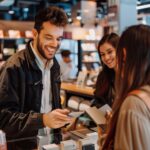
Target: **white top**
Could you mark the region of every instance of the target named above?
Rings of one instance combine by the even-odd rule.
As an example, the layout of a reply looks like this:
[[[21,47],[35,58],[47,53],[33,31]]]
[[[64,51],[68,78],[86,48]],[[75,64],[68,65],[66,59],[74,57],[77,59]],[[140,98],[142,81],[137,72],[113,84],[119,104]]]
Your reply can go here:
[[[50,78],[51,80],[50,70],[53,65],[53,60],[49,61],[49,62],[45,59],[41,59],[41,58],[33,47],[31,42],[31,48],[34,54],[36,59],[35,60],[38,66],[42,72],[42,82],[43,86],[42,95],[41,105],[40,112],[42,113],[46,113],[52,110],[52,97],[51,86],[51,82]],[[46,136],[46,139],[48,135],[50,141],[50,135],[49,137],[50,132],[50,128],[47,127],[43,129],[40,129],[38,135],[43,136],[47,135]]]

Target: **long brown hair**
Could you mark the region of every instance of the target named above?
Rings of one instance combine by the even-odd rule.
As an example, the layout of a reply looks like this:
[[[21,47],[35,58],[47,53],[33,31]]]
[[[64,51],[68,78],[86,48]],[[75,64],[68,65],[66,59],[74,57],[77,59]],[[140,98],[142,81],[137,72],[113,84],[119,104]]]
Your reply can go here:
[[[110,125],[108,131],[107,137],[104,144],[103,149],[104,150],[110,149],[110,144],[114,141],[115,137],[116,127],[120,108],[125,98],[129,92],[135,89],[137,89],[144,85],[150,85],[150,26],[146,25],[135,25],[126,29],[123,33],[120,39],[117,50],[117,55],[118,71],[116,77],[116,84],[115,82],[116,88],[116,97],[113,106],[113,116],[110,122]]]
[[[108,92],[110,87],[114,86],[115,74],[115,70],[110,68],[101,61],[102,67],[103,67],[103,68],[102,72],[99,73],[96,84],[96,89],[94,93],[96,98],[103,97],[105,97],[105,102],[109,104],[110,106],[112,103],[112,95],[108,96]],[[108,43],[113,47],[114,47],[116,51],[119,40],[119,36],[115,33],[111,33],[109,34],[104,35],[100,41],[99,40],[98,47],[98,52],[100,59],[101,60],[101,58],[100,51],[99,51],[101,46],[106,43]],[[107,94],[107,99],[106,97]]]

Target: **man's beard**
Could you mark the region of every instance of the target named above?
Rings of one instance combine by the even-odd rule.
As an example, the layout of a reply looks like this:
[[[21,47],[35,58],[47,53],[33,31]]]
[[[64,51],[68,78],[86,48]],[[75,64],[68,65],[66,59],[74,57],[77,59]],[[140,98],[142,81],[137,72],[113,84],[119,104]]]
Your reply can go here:
[[[47,58],[45,54],[43,48],[42,50],[42,45],[38,36],[37,43],[37,49],[41,56],[46,59],[49,60],[54,59],[52,58]],[[59,47],[59,45],[55,48],[54,47],[55,50],[55,54],[58,49]],[[53,55],[53,57],[54,57],[54,56]]]

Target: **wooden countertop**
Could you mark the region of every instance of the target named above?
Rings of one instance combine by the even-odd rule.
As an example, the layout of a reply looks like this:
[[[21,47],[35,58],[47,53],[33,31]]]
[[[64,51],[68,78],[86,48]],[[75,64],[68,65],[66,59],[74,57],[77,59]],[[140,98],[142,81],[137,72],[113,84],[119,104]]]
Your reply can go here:
[[[93,96],[94,89],[92,87],[82,86],[77,85],[74,83],[75,84],[71,83],[66,83],[62,82],[61,85],[61,89],[68,91],[77,93],[84,94],[88,95]]]

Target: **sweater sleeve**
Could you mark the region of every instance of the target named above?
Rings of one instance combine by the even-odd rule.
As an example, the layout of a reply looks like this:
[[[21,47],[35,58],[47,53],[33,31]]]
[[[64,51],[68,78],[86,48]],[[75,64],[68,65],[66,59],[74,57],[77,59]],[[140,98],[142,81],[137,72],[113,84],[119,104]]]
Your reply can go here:
[[[117,124],[116,132],[115,137],[115,150],[148,150],[150,147],[149,136],[150,138],[150,112],[148,108],[144,103],[143,101],[138,98],[134,96],[129,96],[125,101],[122,106],[120,112]]]

